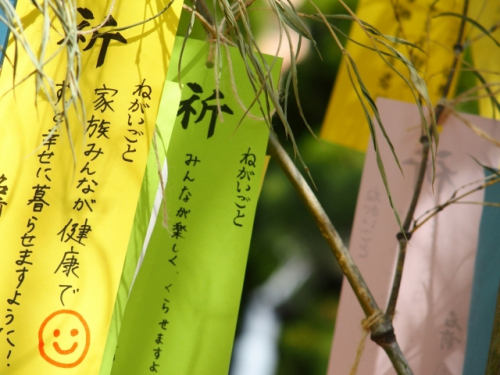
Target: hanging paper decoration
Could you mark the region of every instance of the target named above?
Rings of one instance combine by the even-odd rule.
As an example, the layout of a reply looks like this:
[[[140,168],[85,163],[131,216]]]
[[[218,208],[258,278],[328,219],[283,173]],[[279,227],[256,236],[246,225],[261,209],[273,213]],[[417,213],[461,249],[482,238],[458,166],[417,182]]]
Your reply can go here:
[[[432,103],[436,104],[442,95],[442,90],[447,78],[454,54],[453,49],[456,42],[460,20],[455,17],[432,17],[444,12],[462,12],[462,1],[449,0],[441,1],[428,0],[417,2],[410,0],[398,1],[394,8],[391,1],[371,0],[360,0],[356,14],[362,20],[373,26],[383,34],[405,39],[421,48],[424,52],[384,40],[409,58],[423,77],[428,87],[429,96]],[[364,152],[366,151],[370,134],[362,107],[350,81],[345,57],[343,58],[325,117],[320,137],[329,141]],[[377,53],[348,41],[347,50],[355,62],[365,85],[372,98],[385,97],[414,103],[415,99],[409,87],[382,59]],[[372,48],[373,44],[357,24],[353,24],[350,34],[351,38]],[[410,81],[410,76],[404,64],[394,58],[384,58]],[[377,44],[383,53],[389,50]]]
[[[219,86],[215,86],[216,68],[206,68],[210,44],[188,39],[182,58],[181,76],[177,76],[177,70],[170,70],[168,79],[182,84],[182,98],[177,109],[177,118],[167,153],[168,169],[168,182],[165,194],[168,213],[168,229],[164,227],[161,214],[157,219],[142,266],[134,283],[122,323],[112,374],[134,373],[139,375],[154,372],[162,374],[222,374],[228,372],[250,240],[268,139],[268,127],[258,107],[266,108],[264,94],[259,95],[259,102],[254,103],[255,91],[246,77],[246,68],[236,48],[221,47],[222,63]],[[173,64],[177,64],[183,39],[178,39],[173,57]],[[281,63],[274,62],[273,79],[277,83]]]
[[[77,40],[81,55],[80,90],[86,113],[66,104],[73,86],[68,80],[66,48],[61,46],[68,38],[55,20],[52,28],[44,28],[44,18],[32,1],[19,1],[17,8],[27,39],[38,55],[45,59],[44,72],[54,80],[55,90],[41,90],[36,96],[32,62],[20,48],[15,79],[11,64],[4,64],[0,86],[0,193],[0,241],[2,248],[0,271],[0,370],[1,374],[98,374],[103,353],[147,157],[182,2],[117,1],[79,1],[75,15],[79,32]],[[50,32],[46,49],[37,51],[43,32]],[[169,9],[149,22],[129,27],[154,16],[165,8]],[[15,50],[13,42],[6,53],[13,58]],[[67,124],[62,118],[63,102],[68,116]]]
[[[429,220],[412,235],[407,250],[402,282],[394,320],[394,328],[398,342],[414,373],[419,374],[462,374],[467,336],[469,311],[475,258],[482,245],[479,231],[483,210],[481,203],[485,200],[484,189],[479,189],[457,203],[447,207]],[[376,166],[375,153],[371,145],[368,150],[359,194],[350,246],[350,251],[379,306],[384,309],[388,301],[398,249],[396,234],[400,231],[386,195],[383,183]],[[459,188],[458,196],[483,183],[484,171],[480,163],[488,167],[495,167],[500,157],[500,149],[493,144],[477,136],[455,116],[449,116],[443,127],[436,159],[435,187],[431,187],[432,171],[429,167],[415,215],[420,224],[427,215],[428,211],[448,201]],[[400,212],[406,212],[410,203],[421,158],[420,131],[420,118],[415,105],[385,99],[378,101],[380,112],[403,169],[404,177],[395,164],[389,164],[386,170],[396,208]],[[354,361],[361,336],[361,321],[365,316],[348,284],[344,283],[342,289],[328,374],[348,374]],[[396,374],[385,352],[368,338],[358,369],[358,374]],[[460,115],[495,138],[500,136],[499,123],[492,120],[469,115]],[[390,148],[383,144],[381,152],[383,158],[392,158]],[[498,287],[498,276],[495,282]]]

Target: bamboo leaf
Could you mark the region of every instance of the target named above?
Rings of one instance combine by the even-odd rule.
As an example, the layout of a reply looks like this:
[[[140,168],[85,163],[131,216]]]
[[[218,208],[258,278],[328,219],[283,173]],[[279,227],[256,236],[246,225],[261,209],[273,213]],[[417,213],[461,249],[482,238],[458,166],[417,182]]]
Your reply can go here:
[[[373,29],[369,28],[366,30],[375,35],[378,35],[389,41],[393,43],[398,44],[404,45],[418,50],[427,55],[427,53],[420,47],[419,46],[404,39],[387,35],[383,34],[379,32],[375,33]]]
[[[354,61],[350,55],[346,55],[349,59],[350,63],[355,74],[359,85],[363,94],[363,96],[367,101],[375,116],[383,135],[389,146],[399,169],[403,174],[402,168],[399,161],[392,143],[386,131],[382,121],[377,107],[368,90],[364,84]]]
[[[438,142],[437,126],[435,122],[435,118],[432,105],[429,98],[426,85],[411,62],[401,53],[389,44],[381,40],[371,37],[372,41],[380,43],[390,50],[395,58],[401,61],[406,66],[410,73],[410,79],[412,83],[397,70],[384,56],[388,56],[385,52],[380,50],[374,42],[374,49],[387,65],[399,76],[403,79],[410,89],[415,99],[422,121],[423,126],[429,139],[434,139],[436,147]],[[342,18],[356,21],[363,29],[368,37],[374,33],[378,35],[385,36],[380,33],[373,26],[369,25],[358,19],[350,9],[346,8],[350,13],[350,16],[330,17],[331,18]],[[419,96],[424,100],[429,110],[431,117],[431,126],[429,127],[420,102]],[[321,17],[334,37],[332,28],[326,18],[327,16],[323,15],[316,6],[318,13],[317,17]],[[433,180],[435,173],[435,150],[431,147],[432,162],[433,168]],[[433,134],[435,138],[431,137],[431,133],[430,128],[433,128]],[[343,55],[348,55],[345,50]],[[347,6],[341,1],[345,8]]]
[[[481,74],[475,69],[473,69],[472,72],[480,82],[484,85],[484,89],[487,91],[488,95],[493,107],[497,107],[496,108],[500,113],[500,104],[496,98],[495,94],[494,94],[488,86],[487,82]]]
[[[333,24],[329,22],[329,26],[335,30],[338,33],[351,42],[359,46],[371,51],[376,52],[385,56],[397,59],[404,63],[404,61],[397,55],[391,54],[387,52],[379,50],[375,48],[368,45],[362,43],[354,39],[349,35],[345,33],[339,28]],[[311,18],[319,22],[324,22],[324,20],[316,16]],[[418,46],[414,46],[414,47],[419,48]]]
[[[492,173],[493,175],[500,176],[500,175],[499,171],[495,169],[481,163],[478,159],[471,155],[469,155],[476,163],[484,169],[485,169]]]
[[[473,19],[462,14],[455,13],[451,12],[445,12],[436,15],[432,18],[436,18],[448,16],[456,17],[461,19],[464,20],[480,30],[481,32],[489,38],[499,47],[500,47],[500,43],[493,37],[490,31],[489,31],[479,23]]]
[[[382,42],[387,48],[400,57],[401,61],[405,64],[410,73],[411,85],[409,81],[382,56],[381,57],[394,72],[402,78],[411,90],[418,108],[424,130],[429,140],[434,139],[436,150],[439,139],[439,134],[437,130],[437,126],[435,121],[435,117],[433,108],[429,98],[425,81],[421,78],[413,64],[401,53],[398,50],[387,44]],[[430,112],[431,126],[429,126],[419,99],[415,93],[416,89],[421,98],[423,98]],[[435,175],[435,148],[431,147],[431,154],[433,170],[433,182]],[[433,129],[432,136],[431,135],[431,129]],[[412,85],[413,83],[415,90]]]
[[[346,62],[349,79],[363,109],[372,137],[372,142],[376,156],[377,164],[386,192],[391,207],[393,211],[399,227],[401,232],[404,233],[400,217],[398,212],[394,205],[385,169],[381,155],[379,150],[377,137],[376,130],[368,110],[357,88],[353,78],[350,65]],[[359,77],[355,70],[358,82],[359,84]],[[352,57],[348,55],[350,61],[352,61]]]
[[[304,114],[300,100],[298,88],[298,77],[296,63],[296,58],[298,55],[300,48],[301,41],[301,37],[299,35],[299,41],[297,50],[296,54],[294,53],[291,38],[288,31],[285,27],[285,31],[289,42],[291,63],[291,77],[292,77],[294,93],[299,113],[304,123],[311,134],[316,138],[316,136],[306,119],[305,114]]]
[[[272,0],[272,2],[276,4],[276,8],[280,15],[282,20],[291,28],[298,34],[303,37],[310,40],[316,47],[316,43],[312,35],[307,27],[301,19],[297,14],[288,4],[279,1]]]

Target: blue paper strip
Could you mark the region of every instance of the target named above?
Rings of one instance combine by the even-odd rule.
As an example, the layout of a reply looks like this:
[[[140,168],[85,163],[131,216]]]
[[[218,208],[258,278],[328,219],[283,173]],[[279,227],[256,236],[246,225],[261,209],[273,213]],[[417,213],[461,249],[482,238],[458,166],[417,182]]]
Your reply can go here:
[[[10,31],[8,28],[4,23],[0,21],[0,68],[3,64],[4,56],[3,52],[6,47],[7,44]],[[17,0],[9,0],[10,3],[15,7],[17,3]],[[0,9],[0,16],[5,17],[5,16],[1,8]]]
[[[473,281],[469,315],[466,353],[462,375],[470,375],[485,374],[493,323],[500,277],[500,208],[485,206],[483,210],[479,232],[479,240],[476,258]],[[500,203],[500,183],[486,187],[484,202]],[[485,174],[490,176],[491,172],[486,170]]]

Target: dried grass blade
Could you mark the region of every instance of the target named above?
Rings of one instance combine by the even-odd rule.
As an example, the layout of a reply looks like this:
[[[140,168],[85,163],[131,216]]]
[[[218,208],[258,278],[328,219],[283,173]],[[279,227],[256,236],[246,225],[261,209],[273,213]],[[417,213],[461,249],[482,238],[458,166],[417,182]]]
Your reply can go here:
[[[493,108],[496,108],[500,113],[500,104],[496,97],[496,96],[491,90],[487,82],[481,74],[475,69],[473,69],[472,72],[476,77],[484,86],[485,91],[487,92]]]
[[[291,39],[290,35],[288,31],[285,26],[285,30],[289,44],[290,51],[291,65],[291,75],[293,83],[294,94],[299,112],[300,115],[304,123],[311,134],[316,138],[318,137],[316,135],[313,131],[306,118],[301,104],[298,87],[298,79],[297,68],[296,55],[297,57],[300,49],[301,37],[299,34],[299,41],[298,48],[296,54],[294,53]]]
[[[375,102],[372,98],[368,90],[364,84],[358,70],[356,65],[353,59],[350,55],[347,55],[351,66],[355,74],[363,96],[369,104],[377,121],[385,139],[390,147],[391,151],[401,173],[403,173],[403,171],[393,145],[386,131],[382,121],[377,107]]]
[[[452,110],[452,114],[461,121],[468,127],[478,136],[484,139],[498,147],[500,147],[500,141],[492,137],[481,129],[468,120],[463,116],[459,113],[451,108],[448,109]]]
[[[346,62],[348,74],[350,80],[353,88],[358,98],[359,102],[362,106],[372,137],[372,141],[376,157],[377,164],[381,177],[383,181],[387,196],[389,200],[390,205],[393,211],[399,227],[402,233],[404,232],[399,214],[396,209],[394,204],[390,190],[386,173],[382,158],[380,152],[375,127],[372,120],[369,112],[356,86],[356,84],[352,76],[351,68],[349,62],[352,61],[352,56],[346,55],[350,57]],[[356,70],[355,72],[359,84],[359,79]]]
[[[492,40],[499,48],[500,46],[500,42],[495,39],[492,35],[491,32],[479,23],[473,19],[469,17],[462,14],[450,12],[446,12],[435,15],[433,18],[436,18],[448,16],[456,17],[466,21],[478,29],[486,36]]]

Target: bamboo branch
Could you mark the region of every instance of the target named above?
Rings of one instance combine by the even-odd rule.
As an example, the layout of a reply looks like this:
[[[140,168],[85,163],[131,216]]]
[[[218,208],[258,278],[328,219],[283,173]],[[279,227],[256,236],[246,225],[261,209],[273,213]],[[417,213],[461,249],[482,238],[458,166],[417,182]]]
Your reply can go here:
[[[428,160],[432,139],[424,135],[420,140],[422,144],[422,157],[416,184],[412,199],[403,224],[403,232],[398,233],[397,237],[399,244],[399,252],[391,292],[386,310],[386,313],[391,321],[394,316],[401,283],[405,260],[407,246],[412,234],[410,227],[414,217],[415,211],[420,195],[427,168]],[[466,20],[464,16],[461,21],[456,43],[454,46],[454,59],[451,66],[443,92],[441,101],[437,106],[435,111],[436,121],[438,123],[444,119],[445,107],[444,103],[451,88],[454,76],[460,61],[460,56],[463,51],[463,40]],[[468,11],[469,0],[464,0],[463,15],[466,16]]]
[[[279,142],[275,135],[271,132],[268,147],[270,154],[284,172],[294,187],[315,221],[323,236],[328,243],[342,270],[353,290],[367,318],[380,311],[378,306],[350,254],[320,203],[303,177]],[[385,314],[381,314],[381,318],[376,320],[370,327],[372,340],[384,349],[391,361],[398,375],[408,375],[412,372],[396,340],[392,323]]]
[[[471,203],[469,202],[463,202],[462,199],[476,192],[484,189],[496,183],[500,182],[500,178],[498,177],[488,179],[488,181],[484,183],[458,196],[456,194],[458,190],[454,193],[452,197],[445,202],[425,212],[421,217],[416,219],[413,227],[411,233],[413,233],[425,224],[429,220],[440,212],[444,209],[452,204],[461,203]],[[487,201],[483,203],[479,202],[481,204],[487,205]]]
[[[217,36],[215,35],[217,34],[215,29],[213,25],[209,23],[209,21],[204,18],[204,15],[185,4],[183,4],[183,10],[187,11],[187,12],[191,13],[195,12],[195,15],[197,19],[201,22],[204,28],[208,38],[211,40],[215,40]],[[224,36],[220,35],[220,38],[222,42],[228,45],[235,47],[237,45],[230,40]],[[203,2],[199,0],[198,0],[201,4]]]
[[[211,27],[215,27],[214,18],[205,1],[200,0],[198,1],[197,2],[198,8],[197,10],[206,22],[202,23],[208,34],[213,33],[213,30],[209,29],[211,28],[206,26],[210,25]]]

